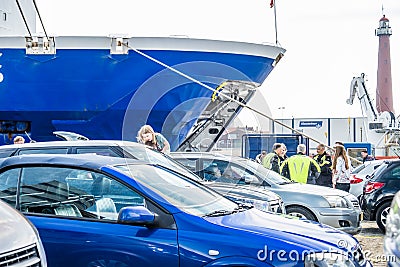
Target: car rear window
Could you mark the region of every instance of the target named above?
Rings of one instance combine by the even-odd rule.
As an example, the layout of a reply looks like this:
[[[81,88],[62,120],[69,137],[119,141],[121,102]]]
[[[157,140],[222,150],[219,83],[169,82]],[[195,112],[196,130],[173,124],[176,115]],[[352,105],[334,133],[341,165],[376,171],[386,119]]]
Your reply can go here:
[[[18,155],[31,154],[67,154],[68,152],[68,148],[39,148],[35,149],[21,149],[18,153]]]
[[[362,164],[353,169],[352,174],[357,174],[364,169],[365,169],[365,164]]]

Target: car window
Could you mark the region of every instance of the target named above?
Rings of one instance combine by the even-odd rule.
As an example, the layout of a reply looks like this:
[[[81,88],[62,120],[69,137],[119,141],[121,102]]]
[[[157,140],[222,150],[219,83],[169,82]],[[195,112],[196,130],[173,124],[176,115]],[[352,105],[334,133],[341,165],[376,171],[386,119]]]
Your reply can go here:
[[[9,157],[13,154],[16,149],[1,149],[0,152],[0,158],[4,158]]]
[[[113,151],[113,149],[109,147],[80,147],[76,148],[76,153],[79,154],[85,154],[89,153],[90,154],[95,154],[105,156],[120,157],[117,152]]]
[[[20,190],[19,209],[24,212],[46,214],[57,216],[67,216],[87,218],[95,218],[103,220],[116,220],[120,209],[126,206],[145,205],[144,198],[126,186],[107,176],[87,170],[81,170],[69,168],[53,167],[40,166],[42,167],[26,167],[22,169]]]
[[[386,180],[393,179],[400,179],[400,165],[396,166],[395,166],[384,173],[383,173],[381,178]]]
[[[257,174],[257,176],[262,178],[267,184],[282,184],[293,183],[290,180],[271,170],[264,167],[260,164],[248,159],[238,159],[238,161],[242,163],[242,165],[246,166],[246,169],[256,174]]]
[[[196,166],[197,166],[198,163],[196,162],[199,162],[199,159],[189,159],[186,158],[182,159],[174,159],[177,161],[182,164],[186,168],[196,173],[199,173]],[[202,178],[205,176],[201,176]]]
[[[218,182],[225,182],[239,184],[245,184],[245,176],[252,176],[252,173],[251,173],[240,166],[236,164],[224,160],[220,160],[204,159],[202,169],[204,176],[206,180],[214,180]],[[212,172],[213,168],[218,168],[221,177],[215,177]]]
[[[377,179],[380,175],[388,166],[388,164],[386,163],[384,163],[380,165],[373,173],[371,177],[372,182],[373,181]]]
[[[352,170],[352,174],[357,174],[361,171],[364,170],[366,165],[364,164],[362,164],[358,166]]]
[[[68,148],[42,148],[38,149],[22,149],[17,153],[18,155],[29,154],[67,154],[68,152]]]
[[[367,165],[364,169],[359,172],[360,175],[371,175],[375,170],[376,169],[381,165],[379,164],[383,164],[382,163],[378,164],[374,163],[371,163]]]
[[[0,174],[0,199],[7,203],[12,207],[16,207],[16,197],[18,180],[20,172],[20,168],[15,168],[17,169],[12,169],[7,171]]]

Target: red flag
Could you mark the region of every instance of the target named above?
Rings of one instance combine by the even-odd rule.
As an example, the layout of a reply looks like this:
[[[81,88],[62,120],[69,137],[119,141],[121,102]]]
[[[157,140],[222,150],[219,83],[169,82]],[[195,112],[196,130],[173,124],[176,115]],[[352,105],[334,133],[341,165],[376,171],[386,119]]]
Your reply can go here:
[[[270,8],[273,8],[274,4],[274,0],[271,0],[270,4]]]

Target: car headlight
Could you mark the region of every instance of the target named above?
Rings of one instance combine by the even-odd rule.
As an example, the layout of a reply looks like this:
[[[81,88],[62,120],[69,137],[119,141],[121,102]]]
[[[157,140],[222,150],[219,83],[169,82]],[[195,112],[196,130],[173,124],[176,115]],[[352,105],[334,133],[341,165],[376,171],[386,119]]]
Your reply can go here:
[[[276,212],[272,209],[272,205],[267,201],[255,200],[251,200],[249,203],[253,205],[256,208],[262,211],[271,212]]]
[[[242,199],[230,196],[228,196],[226,197],[233,201],[240,204],[242,203],[245,204],[249,204],[262,211],[267,212],[274,212],[272,209],[272,207],[268,201],[259,200],[251,199]]]
[[[331,208],[348,208],[348,206],[347,202],[343,197],[337,196],[324,196],[324,197],[328,202]]]
[[[354,263],[350,260],[348,256],[342,254],[330,252],[322,252],[320,253],[312,253],[306,256],[305,259],[304,266],[307,267],[315,267],[313,266],[326,267],[332,266],[339,267],[355,267]]]

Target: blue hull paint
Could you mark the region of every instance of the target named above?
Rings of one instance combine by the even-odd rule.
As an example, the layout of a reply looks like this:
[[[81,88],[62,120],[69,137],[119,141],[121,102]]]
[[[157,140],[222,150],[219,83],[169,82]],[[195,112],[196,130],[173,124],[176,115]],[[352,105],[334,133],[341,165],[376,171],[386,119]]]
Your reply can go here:
[[[26,55],[25,49],[8,49],[0,48],[0,73],[3,78],[0,81],[0,121],[30,121],[29,133],[34,140],[41,141],[54,140],[53,131],[60,130],[77,132],[93,139],[112,139],[135,140],[136,134],[142,124],[151,124],[157,132],[162,132],[170,141],[172,150],[176,149],[208,104],[213,92],[197,84],[192,82],[132,51],[125,55],[111,55],[108,49],[58,49],[56,55]],[[210,52],[163,50],[149,50],[143,52],[214,88],[227,80],[238,80],[262,83],[273,69],[272,64],[275,59],[259,56]],[[11,143],[10,134],[3,134],[0,143]]]

